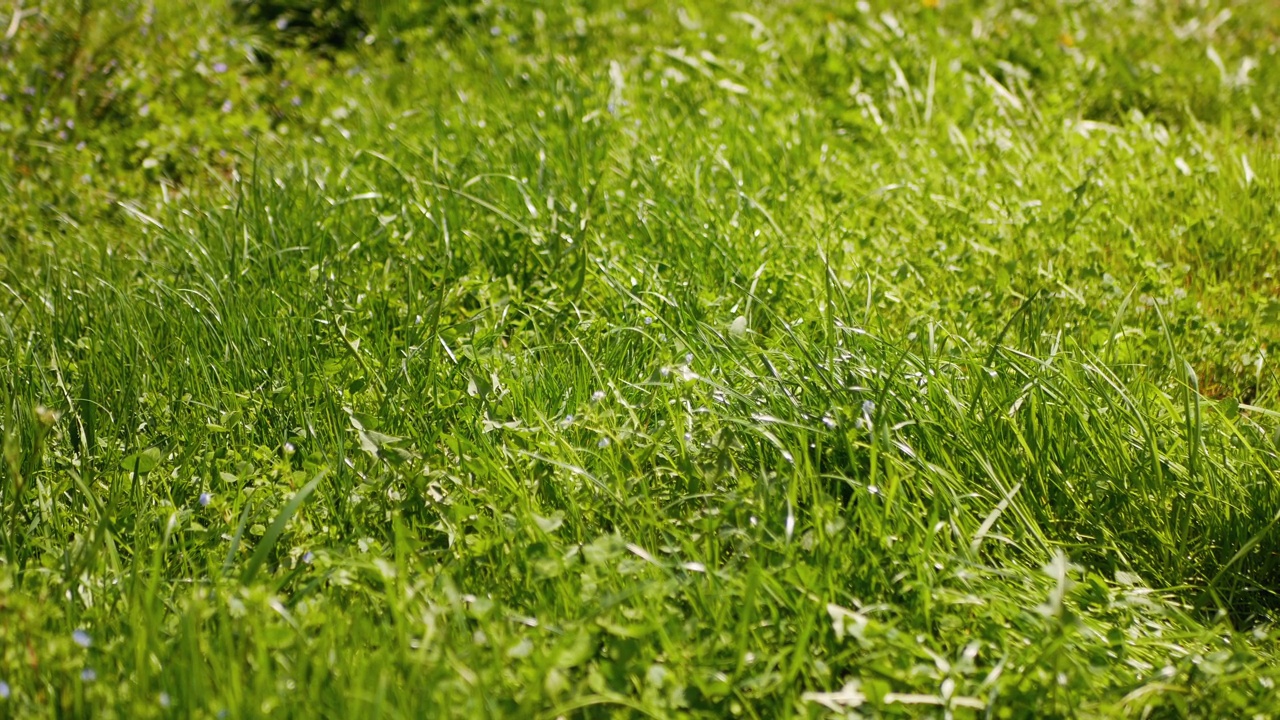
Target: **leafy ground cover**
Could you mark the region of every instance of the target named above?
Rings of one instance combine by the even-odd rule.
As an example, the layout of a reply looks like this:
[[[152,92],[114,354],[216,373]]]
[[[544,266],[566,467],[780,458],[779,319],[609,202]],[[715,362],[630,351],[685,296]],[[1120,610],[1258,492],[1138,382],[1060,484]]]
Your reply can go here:
[[[7,7],[0,46],[0,401],[0,717],[1275,717],[1280,566],[1280,388],[1269,351],[1280,337],[1279,11],[1272,1],[720,3],[582,2],[561,4],[44,2]]]

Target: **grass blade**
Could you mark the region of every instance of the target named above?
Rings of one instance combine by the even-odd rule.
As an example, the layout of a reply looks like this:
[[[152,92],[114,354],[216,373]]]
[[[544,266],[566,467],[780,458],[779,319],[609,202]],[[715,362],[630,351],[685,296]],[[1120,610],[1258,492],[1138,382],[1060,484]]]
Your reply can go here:
[[[275,545],[290,519],[294,516],[328,473],[328,469],[321,469],[316,476],[295,494],[280,512],[257,545],[241,577],[242,583],[247,584],[251,583],[272,549]]]

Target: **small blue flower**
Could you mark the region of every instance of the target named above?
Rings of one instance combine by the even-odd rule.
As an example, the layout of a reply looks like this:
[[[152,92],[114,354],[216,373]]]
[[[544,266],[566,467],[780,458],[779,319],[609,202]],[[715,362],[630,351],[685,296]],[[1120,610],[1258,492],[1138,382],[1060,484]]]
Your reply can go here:
[[[230,113],[233,108],[233,104],[231,100],[225,100],[221,107],[221,113]]]
[[[609,447],[612,441],[607,437],[602,437],[598,443],[598,448],[604,449]]]
[[[96,671],[91,668],[85,668],[80,672],[80,677],[83,682],[88,683],[94,682],[97,678]]]
[[[199,497],[198,501],[201,506],[206,508],[210,503],[212,499],[211,494],[207,492],[203,492]]]
[[[72,635],[73,641],[82,648],[89,648],[92,644],[92,638],[84,629],[76,629]]]
[[[219,62],[213,66],[214,72],[219,74],[227,72],[228,67],[225,63]]]
[[[0,700],[6,700],[10,698],[11,694],[11,689],[9,685],[4,681],[0,681]]]
[[[311,564],[314,559],[314,553],[308,550],[302,557],[302,562],[305,564]]]

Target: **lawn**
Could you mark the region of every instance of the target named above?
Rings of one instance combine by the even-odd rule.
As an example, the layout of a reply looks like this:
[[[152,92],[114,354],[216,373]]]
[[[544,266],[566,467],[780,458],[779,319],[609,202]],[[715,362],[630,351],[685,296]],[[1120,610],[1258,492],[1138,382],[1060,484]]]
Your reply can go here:
[[[0,11],[0,718],[208,718],[779,718],[1274,718],[1280,706],[1280,375],[1271,354],[1280,339],[1280,8],[1273,0],[954,0],[833,2],[582,0],[560,3],[337,0],[25,0]]]

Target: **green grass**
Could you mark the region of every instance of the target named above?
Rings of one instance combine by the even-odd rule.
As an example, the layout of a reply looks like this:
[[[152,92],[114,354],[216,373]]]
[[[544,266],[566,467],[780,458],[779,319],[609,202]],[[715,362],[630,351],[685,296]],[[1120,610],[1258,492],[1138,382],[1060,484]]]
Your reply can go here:
[[[1276,717],[1280,663],[1280,383],[1269,352],[1280,339],[1280,14],[1271,0],[1180,2],[702,3],[362,4],[277,30],[274,15],[185,0],[105,6],[44,0],[0,44],[0,437],[0,717]]]

